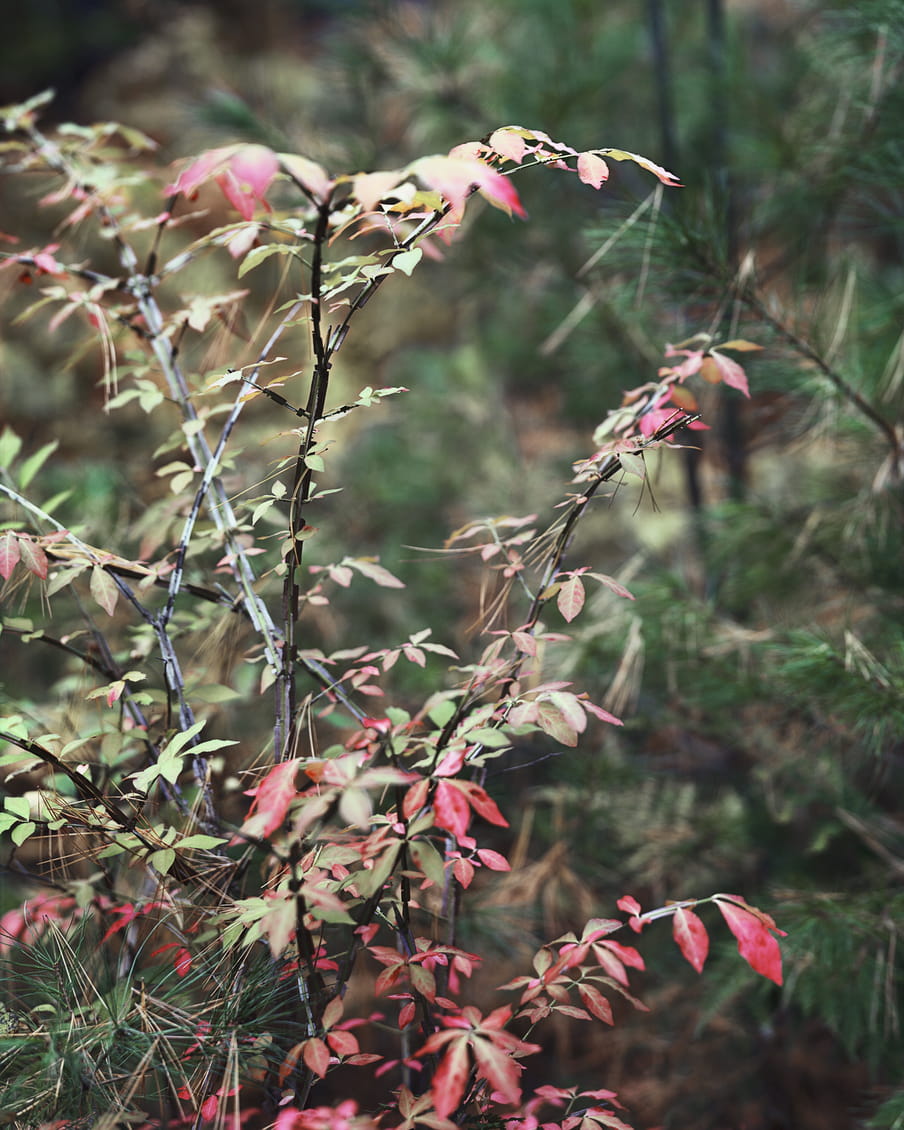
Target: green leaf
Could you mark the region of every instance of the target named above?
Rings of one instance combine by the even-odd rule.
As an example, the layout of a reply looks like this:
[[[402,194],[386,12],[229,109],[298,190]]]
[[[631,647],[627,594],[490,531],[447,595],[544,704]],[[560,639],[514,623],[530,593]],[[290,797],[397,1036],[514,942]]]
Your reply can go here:
[[[166,848],[151,853],[147,858],[147,863],[161,874],[167,874],[175,861],[176,854],[173,848]]]
[[[46,444],[22,463],[19,472],[19,484],[24,489],[28,487],[32,480],[48,457],[59,447],[59,441],[55,440]]]
[[[0,436],[0,468],[9,470],[21,450],[22,444],[22,440],[7,425]]]
[[[428,714],[432,722],[439,728],[444,727],[453,716],[457,708],[456,703],[451,699],[446,698],[430,705],[428,710]]]
[[[442,857],[429,840],[414,840],[409,843],[410,855],[417,868],[442,891],[445,879],[445,869]]]
[[[161,751],[162,756],[177,754],[182,749],[203,729],[206,722],[202,720],[194,724],[186,730],[178,733],[165,745]]]
[[[28,821],[26,822],[17,824],[10,833],[11,838],[18,847],[35,831],[36,827],[35,823]]]
[[[183,756],[190,755],[194,756],[209,753],[225,747],[239,744],[238,740],[210,739],[186,750]]]
[[[4,801],[4,809],[18,818],[22,820],[28,820],[30,813],[30,806],[28,801],[25,797],[19,796],[7,796]]]
[[[392,258],[391,263],[392,267],[400,271],[409,277],[422,258],[423,253],[421,247],[416,247],[397,254]]]
[[[277,254],[297,255],[297,248],[287,244],[271,243],[251,249],[244,257],[237,273],[237,277],[242,277],[272,255]]]
[[[480,727],[473,730],[466,730],[467,742],[475,741],[488,748],[501,749],[508,747],[511,743],[510,738],[503,730],[493,727]]]
[[[175,845],[177,850],[193,849],[208,850],[227,842],[227,839],[201,834],[194,834],[184,838]]]
[[[618,457],[622,468],[626,473],[633,474],[643,479],[646,473],[644,461],[642,457],[636,454],[627,452],[621,452]]]
[[[366,898],[371,896],[380,890],[391,874],[396,864],[401,846],[398,842],[387,848],[371,870],[355,871],[350,877],[349,881],[353,883],[359,894]]]
[[[193,689],[191,693],[193,699],[210,704],[214,704],[233,701],[238,698],[242,697],[239,692],[227,686],[220,684],[207,684]]]

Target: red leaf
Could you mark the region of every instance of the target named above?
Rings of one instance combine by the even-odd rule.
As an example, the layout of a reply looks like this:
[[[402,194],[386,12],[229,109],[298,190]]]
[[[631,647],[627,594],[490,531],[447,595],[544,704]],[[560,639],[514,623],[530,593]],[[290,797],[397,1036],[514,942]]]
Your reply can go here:
[[[780,946],[770,930],[778,931],[770,917],[750,907],[716,896],[714,900],[738,942],[739,953],[755,971],[779,985],[783,982]]]
[[[458,839],[466,835],[470,819],[468,803],[458,782],[452,783],[441,779],[437,785],[434,801],[434,817],[436,825],[452,832]]]
[[[436,1112],[440,1118],[446,1118],[455,1111],[461,1100],[469,1072],[469,1060],[466,1040],[462,1039],[454,1042],[443,1058],[436,1072],[431,1087],[431,1094]]]
[[[18,538],[21,562],[29,571],[42,580],[46,579],[48,570],[48,561],[43,549],[26,536]]]
[[[248,817],[242,827],[242,832],[247,835],[258,837],[267,837],[283,823],[288,809],[297,794],[295,781],[299,759],[290,759],[275,766],[270,770],[260,784],[246,793],[255,797]]]
[[[210,1095],[205,1099],[200,1108],[199,1112],[203,1120],[209,1120],[214,1118],[217,1112],[219,1103],[219,1099],[217,1095]]]
[[[402,813],[406,820],[412,819],[426,804],[429,787],[429,779],[424,778],[418,781],[407,790],[402,805]]]
[[[462,745],[452,749],[446,753],[434,771],[434,775],[440,777],[449,777],[454,776],[460,771],[463,766],[468,747]]]
[[[482,787],[472,782],[459,782],[460,787],[466,792],[469,802],[476,812],[487,822],[503,827],[509,827],[508,821],[502,815],[496,804]]]
[[[13,530],[8,529],[0,533],[0,574],[5,580],[9,578],[20,558],[20,552],[19,539]]]
[[[178,947],[174,959],[174,967],[177,974],[180,978],[184,977],[190,972],[192,965],[192,960],[190,952],[184,947]]]
[[[701,973],[708,954],[709,938],[703,922],[693,911],[680,906],[676,911],[673,920],[673,935],[683,955],[699,974]]]

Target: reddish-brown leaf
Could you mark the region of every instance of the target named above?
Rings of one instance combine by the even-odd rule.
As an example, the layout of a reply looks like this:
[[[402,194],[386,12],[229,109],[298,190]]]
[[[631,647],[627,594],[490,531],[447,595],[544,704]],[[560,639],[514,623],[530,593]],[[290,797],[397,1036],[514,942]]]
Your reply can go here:
[[[330,1054],[328,1047],[323,1041],[315,1037],[311,1037],[304,1042],[303,1057],[306,1066],[321,1079],[325,1076],[329,1066]]]
[[[357,1039],[351,1032],[343,1030],[336,1030],[328,1034],[326,1038],[330,1047],[337,1056],[344,1057],[359,1054],[360,1048]]]
[[[48,570],[48,561],[43,549],[26,536],[18,539],[21,563],[32,573],[40,579],[46,579]]]

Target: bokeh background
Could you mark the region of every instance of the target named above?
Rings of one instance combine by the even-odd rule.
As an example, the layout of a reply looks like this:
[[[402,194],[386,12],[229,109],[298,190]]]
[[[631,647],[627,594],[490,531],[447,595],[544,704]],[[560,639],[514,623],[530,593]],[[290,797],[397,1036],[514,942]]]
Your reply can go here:
[[[538,511],[559,499],[573,458],[589,451],[591,429],[628,389],[653,378],[665,345],[699,332],[750,339],[765,348],[747,361],[752,398],[711,390],[701,450],[668,453],[656,466],[651,493],[619,498],[589,522],[575,556],[625,581],[638,598],[630,605],[601,592],[574,627],[578,643],[565,676],[596,692],[627,724],[599,743],[540,761],[507,783],[521,816],[511,848],[520,866],[466,922],[472,937],[496,946],[501,981],[510,955],[602,911],[628,890],[645,902],[736,890],[772,912],[787,933],[785,987],[757,983],[723,937],[703,979],[684,965],[667,938],[644,938],[650,973],[641,994],[652,1009],[576,1046],[563,1034],[549,1046],[550,1071],[618,1090],[639,1125],[729,1130],[823,1130],[903,1126],[901,1006],[904,910],[904,591],[902,462],[891,442],[904,404],[904,146],[904,4],[896,0],[830,4],[806,0],[253,0],[32,0],[6,10],[0,53],[0,105],[54,87],[49,121],[117,119],[150,133],[168,161],[241,138],[307,154],[336,172],[389,168],[512,123],[541,129],[579,149],[612,145],[642,153],[679,174],[685,188],[655,193],[645,173],[620,165],[603,193],[539,169],[519,181],[529,223],[477,208],[464,241],[393,290],[343,350],[338,394],[367,385],[407,386],[412,392],[346,432],[337,473],[354,503],[322,552],[378,554],[394,570],[475,515]],[[103,417],[97,355],[31,322],[4,322],[0,358],[0,416],[33,448],[62,437],[59,466],[87,531],[141,505],[129,492],[141,419]],[[391,643],[426,625],[455,647],[471,640],[478,576],[460,563],[422,557],[405,607],[368,589],[318,625],[327,651],[353,626],[356,638]],[[42,236],[32,198],[9,180],[0,184],[1,227],[29,244]],[[7,701],[40,693],[40,669],[3,676]],[[407,694],[421,692],[413,667]]]

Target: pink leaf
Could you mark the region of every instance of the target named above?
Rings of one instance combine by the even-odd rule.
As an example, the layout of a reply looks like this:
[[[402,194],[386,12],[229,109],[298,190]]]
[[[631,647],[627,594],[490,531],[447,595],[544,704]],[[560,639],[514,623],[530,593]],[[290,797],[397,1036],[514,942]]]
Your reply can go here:
[[[727,385],[741,391],[746,397],[750,396],[747,378],[744,370],[741,365],[732,359],[712,350],[708,357],[715,365],[722,382]]]
[[[352,193],[365,213],[373,211],[383,198],[389,196],[398,185],[403,175],[396,171],[382,171],[370,173],[360,173],[353,178],[352,185]]]
[[[610,1003],[596,987],[590,984],[580,983],[578,987],[579,996],[590,1013],[610,1025],[615,1024]]]
[[[623,896],[616,901],[618,908],[634,916],[638,916],[642,914],[642,909],[638,901],[632,896]]]
[[[491,849],[478,849],[477,854],[478,858],[487,868],[497,871],[511,871],[510,863],[499,853]]]
[[[382,587],[393,588],[404,588],[405,584],[386,569],[375,561],[367,558],[361,558],[347,561],[346,564],[350,565],[360,573]]]
[[[588,700],[582,700],[582,704],[585,711],[593,715],[602,721],[615,725],[621,726],[624,723],[618,718],[607,711]]]
[[[578,155],[577,168],[578,174],[581,181],[597,189],[609,178],[609,170],[604,160],[593,152],[585,152]]]
[[[588,575],[599,582],[603,584],[616,594],[627,599],[634,600],[635,598],[631,592],[613,578],[607,575],[591,571]]]
[[[291,759],[273,766],[260,784],[246,793],[255,797],[248,817],[242,827],[242,832],[246,835],[256,837],[267,837],[283,823],[288,809],[297,794],[295,782],[299,759]]]
[[[442,759],[434,772],[435,776],[442,777],[449,777],[454,776],[460,771],[463,766],[468,747],[464,746],[459,746],[448,751]]]
[[[20,558],[19,539],[13,530],[8,529],[0,533],[0,576],[8,580]]]
[[[702,921],[693,911],[680,906],[676,911],[673,920],[673,935],[683,955],[699,974],[701,973],[708,954],[709,942],[708,934]]]
[[[502,156],[518,164],[522,161],[526,148],[526,143],[524,138],[508,127],[504,127],[493,132],[489,139],[489,146]]]
[[[520,1074],[520,1067],[510,1053],[489,1039],[474,1036],[472,1046],[477,1065],[477,1077],[486,1079],[505,1103],[516,1103],[520,1100],[521,1092],[519,1084]]]
[[[772,932],[781,933],[770,917],[740,901],[733,901],[738,896],[716,896],[714,900],[738,942],[739,953],[755,971],[779,985],[783,982],[780,946]]]
[[[510,213],[514,212],[519,218],[526,219],[526,215],[511,180],[478,158],[458,156],[433,156],[419,159],[410,166],[409,171],[415,174],[429,187],[439,192],[451,205],[453,219],[460,219],[466,201],[474,188],[478,188],[490,203]]]
[[[263,145],[239,144],[206,151],[181,172],[175,183],[165,188],[168,194],[182,193],[190,196],[205,182],[214,179],[227,199],[246,221],[252,219],[256,203],[269,210],[265,195],[279,169],[279,162],[274,152]]]
[[[458,1038],[447,1051],[436,1072],[431,1087],[431,1094],[436,1112],[440,1118],[446,1118],[455,1111],[461,1100],[469,1072],[469,1062],[467,1042]]]
[[[579,576],[573,576],[561,584],[557,597],[557,606],[564,619],[569,623],[574,620],[583,608],[585,600],[585,590]]]
[[[333,183],[320,165],[309,159],[299,155],[281,153],[279,158],[282,168],[309,192],[317,201],[324,201],[329,195],[333,187]]]

